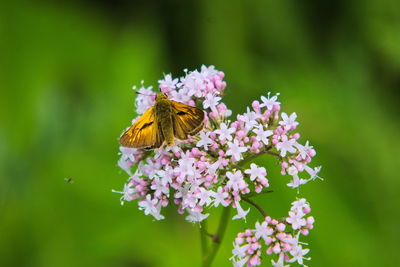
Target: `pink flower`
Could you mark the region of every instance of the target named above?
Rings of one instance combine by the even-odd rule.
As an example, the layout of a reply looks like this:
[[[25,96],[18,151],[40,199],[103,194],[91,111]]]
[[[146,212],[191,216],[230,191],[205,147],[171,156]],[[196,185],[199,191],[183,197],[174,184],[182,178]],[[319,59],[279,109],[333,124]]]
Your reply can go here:
[[[300,123],[296,122],[296,120],[297,116],[295,112],[293,113],[289,116],[284,112],[281,113],[282,121],[279,122],[280,125],[284,126],[285,130],[288,130],[296,128],[296,126]]]
[[[176,89],[176,84],[178,83],[178,79],[172,79],[171,74],[166,74],[168,75],[165,75],[163,80],[160,80],[158,81],[160,90],[166,93],[170,92],[171,91]]]
[[[250,175],[250,180],[253,181],[257,178],[265,178],[266,174],[266,171],[264,167],[258,167],[256,164],[252,163],[251,163],[250,167],[251,168],[244,171],[245,173]]]
[[[204,109],[205,114],[204,127],[196,136],[191,136],[186,140],[176,140],[175,145],[168,147],[164,145],[153,151],[131,148],[121,147],[118,165],[129,177],[122,191],[112,191],[122,195],[121,202],[137,199],[139,208],[146,215],[151,215],[157,220],[163,219],[162,209],[171,203],[176,205],[178,214],[185,214],[187,221],[194,223],[201,222],[209,217],[208,209],[220,206],[235,208],[237,213],[232,215],[231,219],[245,219],[250,211],[242,208],[244,199],[252,205],[251,197],[259,193],[265,193],[264,188],[269,187],[266,168],[251,161],[260,155],[270,156],[276,159],[283,175],[289,175],[289,187],[296,188],[319,177],[320,167],[311,167],[311,160],[317,153],[308,141],[304,145],[300,143],[300,133],[294,131],[298,125],[296,112],[289,115],[281,111],[281,104],[278,100],[279,94],[262,96],[260,100],[253,101],[244,114],[239,114],[236,118],[230,118],[232,112],[222,100],[226,86],[223,72],[216,70],[214,66],[203,66],[198,70],[190,71],[184,70],[184,77],[174,78],[169,73],[158,81],[160,90],[168,95],[169,99]],[[269,217],[255,224],[254,229],[248,229],[238,235],[235,240],[232,261],[235,266],[259,266],[267,254],[275,258],[271,261],[274,266],[288,266],[284,263],[297,262],[303,265],[304,255],[308,254],[308,249],[303,249],[299,240],[300,236],[309,234],[314,225],[314,218],[308,215],[311,211],[310,205],[305,199],[301,198],[293,202],[287,217],[276,219]],[[155,94],[152,87],[144,87],[143,80],[135,102],[137,114],[142,114],[148,109],[155,105]],[[269,205],[267,201],[265,205],[254,205],[263,217]],[[271,175],[271,179],[276,179],[277,173]],[[135,117],[132,123],[136,122],[139,117]]]
[[[294,147],[296,140],[294,139],[287,139],[289,138],[285,135],[282,136],[282,141],[277,143],[276,146],[277,150],[281,152],[280,153],[281,157],[285,157],[287,152],[292,153],[293,153],[297,150]]]
[[[241,146],[237,140],[236,139],[232,142],[228,142],[228,146],[229,148],[226,153],[226,155],[231,155],[232,157],[235,161],[240,161],[238,160],[242,159],[242,153],[246,152],[248,149],[247,147]]]
[[[243,178],[242,172],[239,170],[233,173],[229,171],[226,174],[227,178],[229,179],[227,183],[227,186],[233,190],[236,191],[238,191],[245,188],[247,186]]]
[[[235,128],[231,127],[232,128],[228,128],[226,124],[224,122],[220,124],[220,128],[215,131],[214,132],[219,135],[219,140],[224,141],[222,140],[226,140],[231,141],[232,139],[232,135],[235,131]]]

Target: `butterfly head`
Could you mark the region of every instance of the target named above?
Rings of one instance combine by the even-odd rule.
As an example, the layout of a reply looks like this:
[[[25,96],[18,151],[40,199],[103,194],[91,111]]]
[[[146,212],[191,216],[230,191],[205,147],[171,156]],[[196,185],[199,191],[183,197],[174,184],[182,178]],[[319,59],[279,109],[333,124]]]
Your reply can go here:
[[[166,94],[162,92],[158,93],[157,93],[156,97],[156,101],[159,101],[168,99],[168,98],[167,94]]]

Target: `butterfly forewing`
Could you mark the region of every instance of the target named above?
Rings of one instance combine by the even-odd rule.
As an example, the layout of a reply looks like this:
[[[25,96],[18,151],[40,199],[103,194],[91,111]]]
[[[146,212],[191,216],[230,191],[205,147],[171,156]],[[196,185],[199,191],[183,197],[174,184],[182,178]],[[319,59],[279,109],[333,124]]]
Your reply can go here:
[[[128,147],[146,149],[152,149],[157,148],[161,146],[164,140],[162,132],[159,128],[159,126],[155,112],[154,107],[151,107],[121,136],[120,141],[121,145]]]
[[[194,135],[198,133],[202,129],[203,125],[204,115],[204,111],[196,107],[189,106],[179,102],[171,101],[172,107],[172,120],[173,124],[174,134],[177,139],[183,140],[187,139],[189,135]]]

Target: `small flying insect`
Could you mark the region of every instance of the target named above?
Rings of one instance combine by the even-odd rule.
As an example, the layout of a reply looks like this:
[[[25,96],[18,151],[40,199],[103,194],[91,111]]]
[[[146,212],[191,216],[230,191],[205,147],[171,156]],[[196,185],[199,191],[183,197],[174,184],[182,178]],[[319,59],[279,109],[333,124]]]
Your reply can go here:
[[[64,181],[69,184],[75,183],[74,182],[74,180],[72,178],[68,177],[63,179],[65,180]]]

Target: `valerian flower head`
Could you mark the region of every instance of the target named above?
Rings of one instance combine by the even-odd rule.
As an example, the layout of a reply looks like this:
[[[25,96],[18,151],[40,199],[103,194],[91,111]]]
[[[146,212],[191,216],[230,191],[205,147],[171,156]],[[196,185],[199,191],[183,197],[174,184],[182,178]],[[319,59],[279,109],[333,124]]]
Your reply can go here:
[[[118,165],[129,177],[122,192],[121,203],[137,199],[139,208],[147,215],[151,215],[157,220],[165,219],[162,214],[163,208],[169,205],[175,205],[179,214],[184,214],[187,221],[194,223],[200,222],[211,216],[209,211],[214,207],[233,208],[236,212],[231,219],[245,219],[251,209],[245,201],[256,194],[269,192],[271,176],[268,168],[251,162],[256,156],[267,155],[275,158],[281,167],[280,175],[288,177],[288,187],[297,189],[302,185],[319,177],[320,167],[311,167],[310,163],[316,152],[308,141],[304,144],[299,142],[300,135],[296,130],[299,124],[296,113],[281,112],[281,104],[278,100],[279,94],[267,93],[251,103],[244,113],[231,118],[232,111],[222,102],[226,85],[223,72],[216,70],[214,66],[202,66],[200,70],[186,71],[184,77],[174,78],[169,73],[158,81],[160,91],[164,92],[169,99],[193,106],[197,106],[205,111],[204,128],[195,136],[190,136],[185,140],[176,141],[174,146],[161,148],[151,151],[121,147]],[[300,235],[307,235],[313,227],[314,218],[307,215],[311,211],[310,206],[305,199],[301,198],[293,202],[286,218],[273,219],[263,214],[263,221],[255,223],[255,228],[239,233],[235,241],[232,259],[234,266],[259,266],[264,253],[271,255],[271,263],[275,266],[286,266],[294,261],[302,265],[309,250],[303,248],[304,243],[299,242]],[[139,92],[135,102],[136,113],[140,115],[155,104],[155,94],[152,87],[145,87],[143,81],[139,89],[133,88]]]

